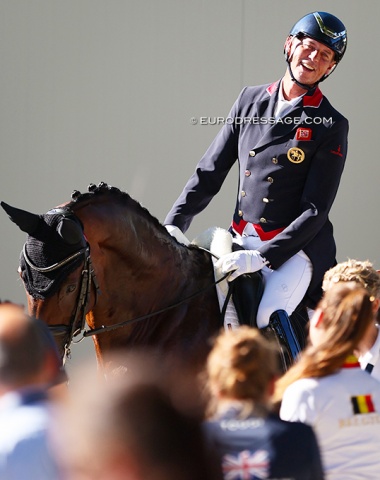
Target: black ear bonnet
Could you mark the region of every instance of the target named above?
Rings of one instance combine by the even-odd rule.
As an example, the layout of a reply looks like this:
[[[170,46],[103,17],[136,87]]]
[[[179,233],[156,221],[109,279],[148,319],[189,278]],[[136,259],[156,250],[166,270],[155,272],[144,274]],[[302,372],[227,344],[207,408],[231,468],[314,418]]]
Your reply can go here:
[[[54,209],[42,215],[36,215],[10,206],[1,201],[1,205],[8,214],[11,220],[18,225],[20,229],[28,233],[27,239],[20,257],[20,270],[27,292],[35,298],[45,298],[52,295],[56,292],[66,276],[80,266],[83,261],[87,243],[83,231],[83,226],[79,219],[68,209]],[[79,255],[68,262],[49,271],[42,272],[34,269],[29,265],[25,257],[24,251],[30,263],[39,268],[46,268],[54,266],[73,255],[83,250],[83,255]]]

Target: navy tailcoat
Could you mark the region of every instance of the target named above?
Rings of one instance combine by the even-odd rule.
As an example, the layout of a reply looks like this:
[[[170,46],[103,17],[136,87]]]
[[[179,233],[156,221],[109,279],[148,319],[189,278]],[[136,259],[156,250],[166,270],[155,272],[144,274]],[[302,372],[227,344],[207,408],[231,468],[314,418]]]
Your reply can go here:
[[[178,199],[167,216],[164,223],[177,226],[184,232],[188,229],[193,217],[204,209],[220,189],[228,173],[237,160],[239,164],[239,187],[233,219],[235,226],[242,221],[253,223],[264,232],[282,230],[259,249],[275,270],[301,249],[310,257],[313,267],[313,276],[304,300],[313,309],[321,296],[321,286],[324,272],[336,264],[336,247],[333,235],[333,228],[328,216],[337,192],[344,166],[347,152],[348,120],[330,104],[319,88],[301,98],[286,116],[276,120],[274,114],[280,81],[272,84],[244,88],[232,108],[221,129],[199,163]]]

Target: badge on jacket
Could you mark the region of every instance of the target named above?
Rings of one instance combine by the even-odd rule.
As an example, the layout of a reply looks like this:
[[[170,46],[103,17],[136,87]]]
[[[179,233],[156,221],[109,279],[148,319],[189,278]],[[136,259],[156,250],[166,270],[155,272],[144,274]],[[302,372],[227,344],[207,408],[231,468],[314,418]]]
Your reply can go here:
[[[303,162],[305,158],[305,154],[303,150],[301,148],[295,147],[293,147],[288,150],[287,155],[288,160],[292,162],[293,163],[298,163],[296,164]]]
[[[296,140],[303,141],[310,141],[312,137],[312,129],[310,128],[301,127],[297,129],[296,134]]]

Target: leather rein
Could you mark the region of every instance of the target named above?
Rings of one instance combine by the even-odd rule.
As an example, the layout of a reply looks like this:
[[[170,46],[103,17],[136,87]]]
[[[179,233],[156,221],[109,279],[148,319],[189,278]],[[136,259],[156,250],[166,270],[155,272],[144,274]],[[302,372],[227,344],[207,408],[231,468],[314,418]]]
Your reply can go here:
[[[87,330],[85,328],[87,310],[89,303],[92,283],[95,288],[95,306],[100,289],[92,264],[89,245],[86,241],[86,246],[82,248],[77,252],[62,260],[50,266],[41,268],[34,265],[28,256],[26,250],[26,244],[24,244],[23,253],[25,260],[29,267],[39,272],[44,273],[53,271],[75,260],[82,255],[85,257],[81,274],[81,286],[77,297],[76,308],[70,319],[69,325],[62,324],[56,325],[48,325],[53,336],[67,336],[67,340],[64,346],[64,350],[63,365],[66,359],[71,353],[70,349],[71,343],[79,343],[85,338],[114,330],[149,318],[165,312],[193,299],[209,290],[228,277],[230,273],[213,282],[206,287],[183,299],[173,304],[154,312],[145,315],[107,326],[102,325],[98,328]],[[78,340],[74,342],[73,338],[82,333],[82,337]],[[203,248],[213,256],[215,255]]]

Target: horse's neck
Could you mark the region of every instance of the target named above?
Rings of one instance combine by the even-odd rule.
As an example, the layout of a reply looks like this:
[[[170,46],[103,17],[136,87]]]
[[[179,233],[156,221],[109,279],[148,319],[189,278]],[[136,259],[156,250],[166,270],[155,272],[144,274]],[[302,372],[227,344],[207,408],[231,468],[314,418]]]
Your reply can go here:
[[[108,281],[110,276],[116,275],[127,281],[135,279],[137,289],[139,279],[144,278],[145,287],[153,288],[156,283],[172,279],[171,284],[176,288],[182,288],[181,283],[185,282],[186,272],[193,268],[193,263],[190,255],[167,234],[166,230],[144,215],[139,215],[138,211],[132,210],[126,212],[118,208],[103,208],[96,206],[87,217],[83,213],[81,219],[85,226],[85,233],[90,244],[94,266],[97,270],[101,268]]]

